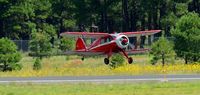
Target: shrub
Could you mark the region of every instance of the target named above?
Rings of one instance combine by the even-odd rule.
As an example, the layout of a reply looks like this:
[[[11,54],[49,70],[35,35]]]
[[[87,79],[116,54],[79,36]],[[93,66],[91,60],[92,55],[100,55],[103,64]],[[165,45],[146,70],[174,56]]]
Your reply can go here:
[[[40,70],[42,67],[40,58],[36,58],[35,62],[33,66],[33,70]]]
[[[41,69],[42,67],[40,60],[41,59],[45,57],[48,57],[52,55],[53,53],[52,45],[50,41],[51,39],[51,38],[47,33],[39,32],[33,32],[31,36],[31,39],[29,43],[30,45],[29,44],[30,51],[31,51],[29,55],[34,56],[32,57],[37,57],[37,58],[33,66],[33,69],[36,70]]]
[[[116,55],[113,55],[111,59],[111,64],[109,65],[113,68],[115,68],[123,65],[124,61],[125,61],[123,56],[119,54],[114,54]]]
[[[177,54],[177,56],[182,58],[184,59],[186,64],[189,62],[192,63],[192,62],[196,62],[200,61],[200,19],[199,14],[195,13],[189,13],[183,16],[176,22],[176,26],[171,29],[172,36],[175,37],[175,42],[174,40],[175,46],[175,50]]]
[[[13,70],[21,70],[22,69],[22,65],[20,64],[12,64],[11,67]]]
[[[71,50],[75,48],[74,45],[75,47],[75,43],[74,39],[70,38],[72,39],[68,38],[61,38],[61,41],[60,48],[62,51]]]
[[[162,65],[164,66],[167,60],[168,61],[173,61],[175,57],[175,51],[173,49],[173,43],[172,43],[165,38],[163,37],[162,36],[159,40],[154,43],[153,42],[152,48],[150,53],[153,55],[153,59],[151,60],[152,64],[156,64],[158,60],[162,59],[160,60],[162,60]]]
[[[47,33],[33,32],[31,36],[31,39],[29,43],[29,47],[31,52],[30,51],[30,55],[37,57],[44,58],[42,57],[50,56],[52,52],[52,45],[50,41],[50,37],[51,38]]]
[[[2,68],[3,71],[14,70],[15,70],[15,67],[16,63],[20,61],[21,59],[21,54],[17,51],[17,47],[14,42],[13,42],[7,38],[3,38],[1,39],[0,40],[0,64]]]

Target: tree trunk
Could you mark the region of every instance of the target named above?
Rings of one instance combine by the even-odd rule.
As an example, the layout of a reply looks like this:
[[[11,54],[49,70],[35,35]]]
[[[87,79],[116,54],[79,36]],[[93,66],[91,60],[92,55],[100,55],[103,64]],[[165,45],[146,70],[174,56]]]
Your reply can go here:
[[[4,37],[4,33],[3,30],[4,32],[3,25],[3,20],[0,19],[0,38]]]
[[[158,10],[156,6],[154,6],[155,8],[153,14],[153,29],[159,29],[158,24]]]
[[[144,31],[146,26],[145,23],[145,15],[140,16],[142,17],[141,20],[141,25],[138,30],[140,31]]]
[[[137,21],[136,18],[137,20],[136,16],[136,12],[135,12],[132,10],[130,15],[131,19],[130,17],[131,25],[131,31],[136,31],[137,29],[136,25]]]
[[[7,63],[4,63],[3,70],[3,72],[7,71]]]
[[[108,32],[108,26],[107,19],[108,21],[107,14],[107,5],[106,7],[107,3],[106,5],[107,0],[103,0],[102,4],[101,2],[101,7],[102,7],[100,15],[101,15],[100,27],[100,31],[107,32]]]
[[[186,54],[184,60],[185,60],[185,64],[188,64],[188,58]]]
[[[130,31],[129,26],[129,19],[128,6],[128,0],[122,0],[122,5],[123,19],[123,29],[121,30],[126,31]]]
[[[102,31],[104,31],[104,14],[102,10],[101,12],[100,16],[101,14],[100,26],[99,30]]]
[[[2,23],[3,26],[2,27],[3,36],[5,37],[9,37],[8,34],[6,30],[6,21],[8,20],[3,20]]]
[[[148,12],[148,29],[151,30],[152,28],[152,13],[150,12]]]
[[[159,20],[159,29],[163,28],[162,27],[161,23],[161,19],[166,15],[166,9],[167,9],[166,5],[166,1],[164,0],[165,1],[161,2],[161,7],[159,9],[160,14],[159,12],[160,15]],[[164,25],[164,27],[165,27],[165,26]]]
[[[166,54],[162,53],[162,66],[165,66],[165,55]]]
[[[60,28],[57,34],[59,39],[60,37],[60,33],[62,33],[64,29],[63,26],[64,26],[63,23],[63,18],[60,18]]]
[[[108,20],[107,9],[104,10],[105,17],[105,21],[104,22],[105,26],[105,30],[107,33],[111,31],[109,31]]]
[[[108,32],[111,33],[115,31],[113,26],[114,24],[114,20],[110,17],[109,16],[108,23]]]

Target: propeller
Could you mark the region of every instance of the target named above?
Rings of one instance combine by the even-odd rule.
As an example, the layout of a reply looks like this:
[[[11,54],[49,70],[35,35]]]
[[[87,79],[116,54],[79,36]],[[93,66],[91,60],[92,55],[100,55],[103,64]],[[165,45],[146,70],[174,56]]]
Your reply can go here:
[[[124,46],[128,44],[128,40],[127,37],[123,36],[120,40],[122,45],[124,45]]]
[[[124,49],[125,48],[129,45],[129,41],[128,37],[124,35],[121,35],[117,37],[117,41],[116,42],[119,47]]]

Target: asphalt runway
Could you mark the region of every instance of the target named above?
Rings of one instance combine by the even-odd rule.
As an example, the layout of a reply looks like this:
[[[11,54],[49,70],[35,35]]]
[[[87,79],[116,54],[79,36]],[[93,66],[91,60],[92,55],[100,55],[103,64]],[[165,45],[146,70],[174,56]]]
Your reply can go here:
[[[73,76],[55,77],[31,77],[27,78],[15,77],[10,77],[0,78],[0,82],[1,84],[6,83],[77,83],[92,82],[96,83],[100,82],[109,82],[107,83],[114,82],[134,82],[157,81],[187,81],[200,80],[200,75],[196,75],[198,74],[194,75],[146,75],[128,76]]]

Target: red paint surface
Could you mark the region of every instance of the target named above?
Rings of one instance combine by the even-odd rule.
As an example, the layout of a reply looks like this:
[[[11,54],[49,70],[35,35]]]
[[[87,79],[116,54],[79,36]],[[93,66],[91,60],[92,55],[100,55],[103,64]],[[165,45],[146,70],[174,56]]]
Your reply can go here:
[[[116,38],[114,38],[110,35],[107,33],[97,33],[81,32],[64,32],[66,33],[61,33],[61,36],[65,36],[80,37],[88,37],[99,38],[93,42],[88,48],[86,47],[85,43],[82,38],[78,38],[76,44],[76,51],[79,52],[85,52],[83,53],[90,52],[97,53],[102,52],[107,55],[108,55],[108,59],[112,54],[113,52],[115,53],[122,52],[123,55],[127,58],[128,58],[127,52],[130,53],[138,53],[148,51],[144,49],[142,50],[137,50],[135,49],[128,51],[125,52],[123,49],[119,48],[115,41],[116,41]],[[155,34],[159,32],[161,32],[161,30],[149,30],[147,31],[141,31],[131,32],[127,32],[119,33],[119,35],[126,35],[128,37],[132,37],[144,35],[151,35]],[[123,43],[127,43],[128,41],[128,39],[123,39],[122,41]]]
[[[84,42],[82,38],[78,38],[76,44],[76,50],[86,50],[86,47]]]

